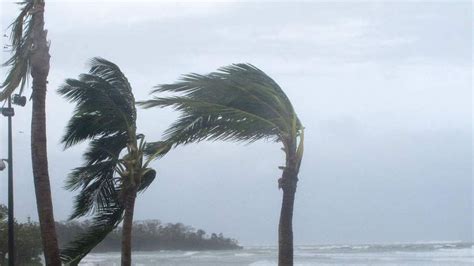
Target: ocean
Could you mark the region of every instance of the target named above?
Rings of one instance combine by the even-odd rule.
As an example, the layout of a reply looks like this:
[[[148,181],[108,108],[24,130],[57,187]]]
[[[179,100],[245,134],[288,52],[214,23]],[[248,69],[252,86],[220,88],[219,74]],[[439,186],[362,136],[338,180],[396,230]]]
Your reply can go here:
[[[382,244],[352,245],[314,245],[296,246],[294,251],[295,265],[299,266],[318,265],[408,265],[427,266],[438,265],[442,266],[459,265],[474,265],[474,252],[473,243],[449,242],[450,243],[416,243]],[[133,252],[133,261],[136,266],[164,265],[169,266],[234,266],[238,265],[261,266],[272,266],[277,265],[277,248],[270,246],[252,246],[241,250],[221,251],[168,251],[146,252]],[[80,265],[87,266],[120,266],[120,252],[110,253],[92,253],[82,260]]]

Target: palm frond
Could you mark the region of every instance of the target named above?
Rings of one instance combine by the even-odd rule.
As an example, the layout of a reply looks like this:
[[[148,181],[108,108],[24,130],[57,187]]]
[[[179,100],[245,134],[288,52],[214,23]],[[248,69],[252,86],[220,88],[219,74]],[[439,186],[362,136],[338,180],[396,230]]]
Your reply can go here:
[[[91,213],[99,211],[110,203],[111,194],[117,189],[116,180],[113,175],[115,166],[115,162],[102,162],[90,166],[86,166],[77,168],[70,174],[67,185],[66,187],[70,190],[74,190],[81,188],[80,193],[75,198],[73,212],[69,218],[72,219],[90,214]]]
[[[133,115],[134,118],[136,118],[136,112],[134,107],[135,101],[131,86],[128,80],[117,65],[103,58],[97,57],[91,59],[90,64],[91,65],[90,74],[96,76],[100,77],[110,84],[120,92],[123,97],[122,99],[126,101],[130,111]]]
[[[22,93],[27,82],[30,71],[30,57],[33,43],[32,36],[32,28],[33,24],[32,22],[33,16],[31,12],[33,10],[35,2],[34,0],[27,0],[17,3],[23,6],[18,16],[10,25],[11,31],[10,35],[12,56],[7,61],[3,63],[3,67],[10,67],[5,79],[0,86],[0,102],[6,99],[19,87],[19,93]]]
[[[69,176],[65,187],[70,190],[76,190],[81,188],[81,193],[75,197],[73,212],[69,218],[72,219],[90,214],[96,211],[99,211],[110,203],[110,198],[111,194],[116,188],[116,179],[114,175],[119,159],[120,152],[126,147],[128,141],[128,137],[125,133],[120,135],[114,135],[92,140],[89,145],[89,148],[84,155],[85,161],[85,165],[74,169]]]
[[[121,204],[119,189],[117,183],[111,182],[107,182],[110,180],[95,179],[87,188],[82,190],[76,199],[76,205],[79,200],[83,201],[80,207],[75,206],[75,212],[82,212],[82,215],[72,215],[71,219],[84,215],[84,213],[90,213],[91,206],[96,205],[101,205],[94,210],[95,215],[91,226],[85,234],[78,236],[71,242],[66,245],[61,251],[61,257],[63,261],[69,265],[76,265],[84,257],[96,246],[113,230],[119,225],[123,218],[124,209]],[[154,180],[156,176],[156,171],[148,167],[144,172],[141,182],[138,188],[138,192],[144,192]],[[101,196],[104,201],[99,203],[100,200],[90,198],[90,194],[105,193]],[[100,189],[96,186],[102,186]]]
[[[67,79],[58,91],[62,95],[70,101],[76,103],[76,107],[67,127],[66,132],[62,140],[66,148],[88,139],[92,139],[96,137],[106,137],[114,135],[134,135],[134,129],[136,121],[136,112],[134,100],[130,85],[124,75],[116,65],[104,59],[96,58],[91,61],[91,68],[88,74],[81,74],[78,79]]]
[[[87,165],[92,165],[99,162],[107,160],[118,161],[120,153],[126,146],[128,141],[128,135],[124,134],[114,135],[92,140],[89,145],[89,148],[84,155],[85,160]]]
[[[158,86],[153,92],[182,92],[191,98],[200,99],[214,99],[224,103],[226,99],[230,102],[239,99],[245,99],[246,102],[253,103],[253,107],[257,107],[257,109],[249,109],[265,117],[276,117],[284,121],[291,118],[293,109],[289,100],[276,82],[262,71],[256,67],[250,64],[234,64],[232,65],[220,68],[215,72],[206,75],[192,74],[184,75],[182,79],[176,83]]]
[[[207,75],[193,74],[185,75],[176,83],[157,86],[153,93],[172,92],[179,95],[167,97],[155,97],[139,104],[145,108],[158,107],[171,107],[181,112],[181,116],[165,132],[165,141],[176,145],[205,140],[228,140],[250,142],[264,138],[278,141],[292,135],[292,126],[294,122],[300,127],[300,122],[294,115],[294,110],[289,100],[277,83],[257,67],[249,64],[234,64],[220,69]]]
[[[124,211],[123,207],[117,204],[115,204],[107,207],[100,211],[94,218],[91,226],[86,233],[78,237],[74,240],[66,245],[61,251],[61,260],[69,265],[77,265],[83,257],[84,257],[108,235],[111,231],[115,229],[122,220]]]

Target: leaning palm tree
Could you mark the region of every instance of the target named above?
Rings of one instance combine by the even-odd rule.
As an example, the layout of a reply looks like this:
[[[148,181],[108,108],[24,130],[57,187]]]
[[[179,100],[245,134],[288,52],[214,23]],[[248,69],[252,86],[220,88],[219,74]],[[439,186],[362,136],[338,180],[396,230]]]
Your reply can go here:
[[[163,145],[146,145],[143,134],[137,134],[135,101],[130,84],[118,66],[102,58],[93,58],[91,62],[91,67],[89,73],[80,75],[78,79],[67,79],[58,92],[71,102],[76,103],[76,108],[67,126],[65,135],[62,140],[66,149],[81,142],[89,141],[89,148],[84,155],[85,162],[83,166],[75,168],[69,176],[66,187],[71,190],[80,189],[80,193],[76,196],[74,210],[71,219],[94,214],[93,223],[87,232],[77,238],[63,249],[61,253],[63,261],[69,264],[76,265],[94,247],[104,239],[107,234],[117,227],[119,223],[123,221],[122,237],[122,265],[131,265],[131,236],[135,202],[137,193],[147,188],[155,178],[156,172],[148,166],[151,161],[167,151]]]
[[[1,85],[0,101],[4,101],[17,91],[21,94],[27,84],[28,76],[32,75],[32,93],[31,98],[33,103],[31,129],[31,147],[32,165],[39,222],[46,265],[61,265],[55,226],[48,168],[46,135],[45,108],[47,81],[50,65],[49,45],[47,41],[47,32],[44,28],[44,8],[45,4],[43,0],[25,0],[19,3],[22,7],[20,13],[11,25],[11,40],[12,56],[3,65],[10,67],[5,80]]]
[[[303,153],[303,127],[297,116],[291,103],[278,84],[261,70],[249,64],[235,64],[220,69],[207,75],[189,74],[182,77],[180,81],[173,84],[159,85],[152,93],[173,93],[177,95],[164,97],[155,96],[153,99],[140,103],[144,108],[159,107],[172,107],[181,112],[181,116],[165,133],[165,141],[174,146],[205,140],[225,140],[247,142],[251,142],[261,139],[267,139],[282,143],[286,158],[286,165],[279,168],[283,170],[282,176],[278,181],[280,187],[283,191],[283,198],[279,226],[279,265],[293,265],[293,243],[292,220],[295,195],[299,171]]]

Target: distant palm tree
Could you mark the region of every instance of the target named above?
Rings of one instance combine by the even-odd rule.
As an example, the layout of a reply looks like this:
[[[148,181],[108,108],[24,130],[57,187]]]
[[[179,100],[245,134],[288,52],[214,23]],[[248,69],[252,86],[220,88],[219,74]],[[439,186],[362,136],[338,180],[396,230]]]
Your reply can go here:
[[[286,158],[286,165],[282,167],[283,173],[279,180],[279,186],[283,191],[283,198],[279,226],[279,265],[293,265],[293,242],[292,221],[294,201],[300,166],[303,154],[303,127],[297,116],[291,103],[277,83],[262,71],[249,64],[235,64],[220,69],[207,75],[191,74],[183,76],[181,80],[175,83],[157,86],[153,93],[176,93],[176,96],[159,97],[140,103],[144,108],[159,107],[172,107],[181,112],[181,116],[170,127],[165,133],[165,141],[175,146],[205,140],[225,140],[251,142],[261,139],[268,139],[282,143]]]
[[[95,217],[89,231],[75,240],[62,250],[61,254],[63,261],[75,265],[94,247],[123,220],[122,241],[122,265],[131,265],[131,239],[135,200],[138,192],[147,188],[155,178],[156,172],[148,166],[151,161],[167,151],[164,146],[154,145],[147,145],[155,150],[145,150],[146,144],[143,134],[137,134],[135,101],[130,84],[118,66],[102,58],[93,58],[91,62],[91,67],[89,73],[80,75],[78,79],[67,79],[64,85],[59,89],[59,93],[72,102],[76,103],[76,107],[67,127],[66,132],[62,140],[67,148],[84,141],[89,141],[89,148],[84,155],[85,164],[73,170],[68,179],[67,188],[71,190],[81,189],[76,198],[72,219],[94,213]]]
[[[47,85],[47,79],[50,67],[49,45],[47,41],[47,32],[44,28],[44,10],[45,2],[41,0],[26,0],[20,3],[22,7],[18,16],[11,25],[11,39],[12,57],[5,62],[4,66],[11,66],[5,80],[1,85],[0,101],[4,101],[17,90],[22,93],[30,74],[32,78],[32,94],[31,98],[33,103],[32,112],[31,135],[31,154],[37,207],[44,254],[46,264],[54,266],[61,265],[55,226],[48,168],[45,114],[45,104]]]

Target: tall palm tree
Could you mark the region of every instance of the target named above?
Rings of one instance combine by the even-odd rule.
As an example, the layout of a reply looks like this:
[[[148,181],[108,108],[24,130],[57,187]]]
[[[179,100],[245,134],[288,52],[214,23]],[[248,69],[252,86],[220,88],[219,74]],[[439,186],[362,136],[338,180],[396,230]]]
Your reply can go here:
[[[36,200],[45,260],[47,265],[60,265],[59,252],[55,226],[48,168],[46,135],[45,108],[47,81],[50,65],[49,45],[47,39],[47,32],[44,28],[44,12],[45,2],[41,0],[25,0],[19,3],[22,7],[20,13],[11,25],[11,39],[12,57],[5,62],[4,66],[9,66],[10,68],[5,80],[1,85],[0,101],[7,99],[16,90],[22,93],[30,74],[32,78],[32,94],[31,98],[33,103],[31,129],[31,151]]]
[[[303,154],[303,127],[296,114],[290,101],[277,83],[262,71],[250,64],[235,64],[220,69],[216,72],[205,75],[193,74],[184,75],[179,81],[173,84],[159,85],[152,93],[175,93],[175,96],[162,97],[156,96],[150,100],[140,103],[144,108],[159,107],[172,107],[181,112],[181,116],[165,132],[165,141],[175,146],[205,140],[225,140],[247,142],[251,142],[261,139],[268,139],[281,143],[286,156],[286,165],[279,168],[283,170],[282,177],[278,180],[279,186],[283,191],[283,196],[279,226],[279,265],[293,265],[293,242],[292,221],[294,201],[300,166]]]
[[[58,92],[71,102],[76,103],[76,107],[67,127],[62,141],[66,149],[83,141],[89,141],[89,148],[84,155],[85,162],[83,166],[75,168],[69,176],[66,188],[73,190],[80,189],[80,193],[76,196],[72,219],[90,214],[95,214],[92,225],[87,232],[70,243],[61,253],[63,261],[70,264],[76,264],[109,233],[123,220],[122,239],[122,265],[131,265],[131,236],[135,202],[137,193],[147,188],[155,178],[157,172],[148,166],[151,161],[166,152],[166,147],[157,142],[153,145],[146,145],[143,134],[137,134],[135,101],[131,86],[119,67],[111,62],[101,58],[93,58],[91,62],[91,67],[89,73],[80,75],[78,79],[67,79]]]

